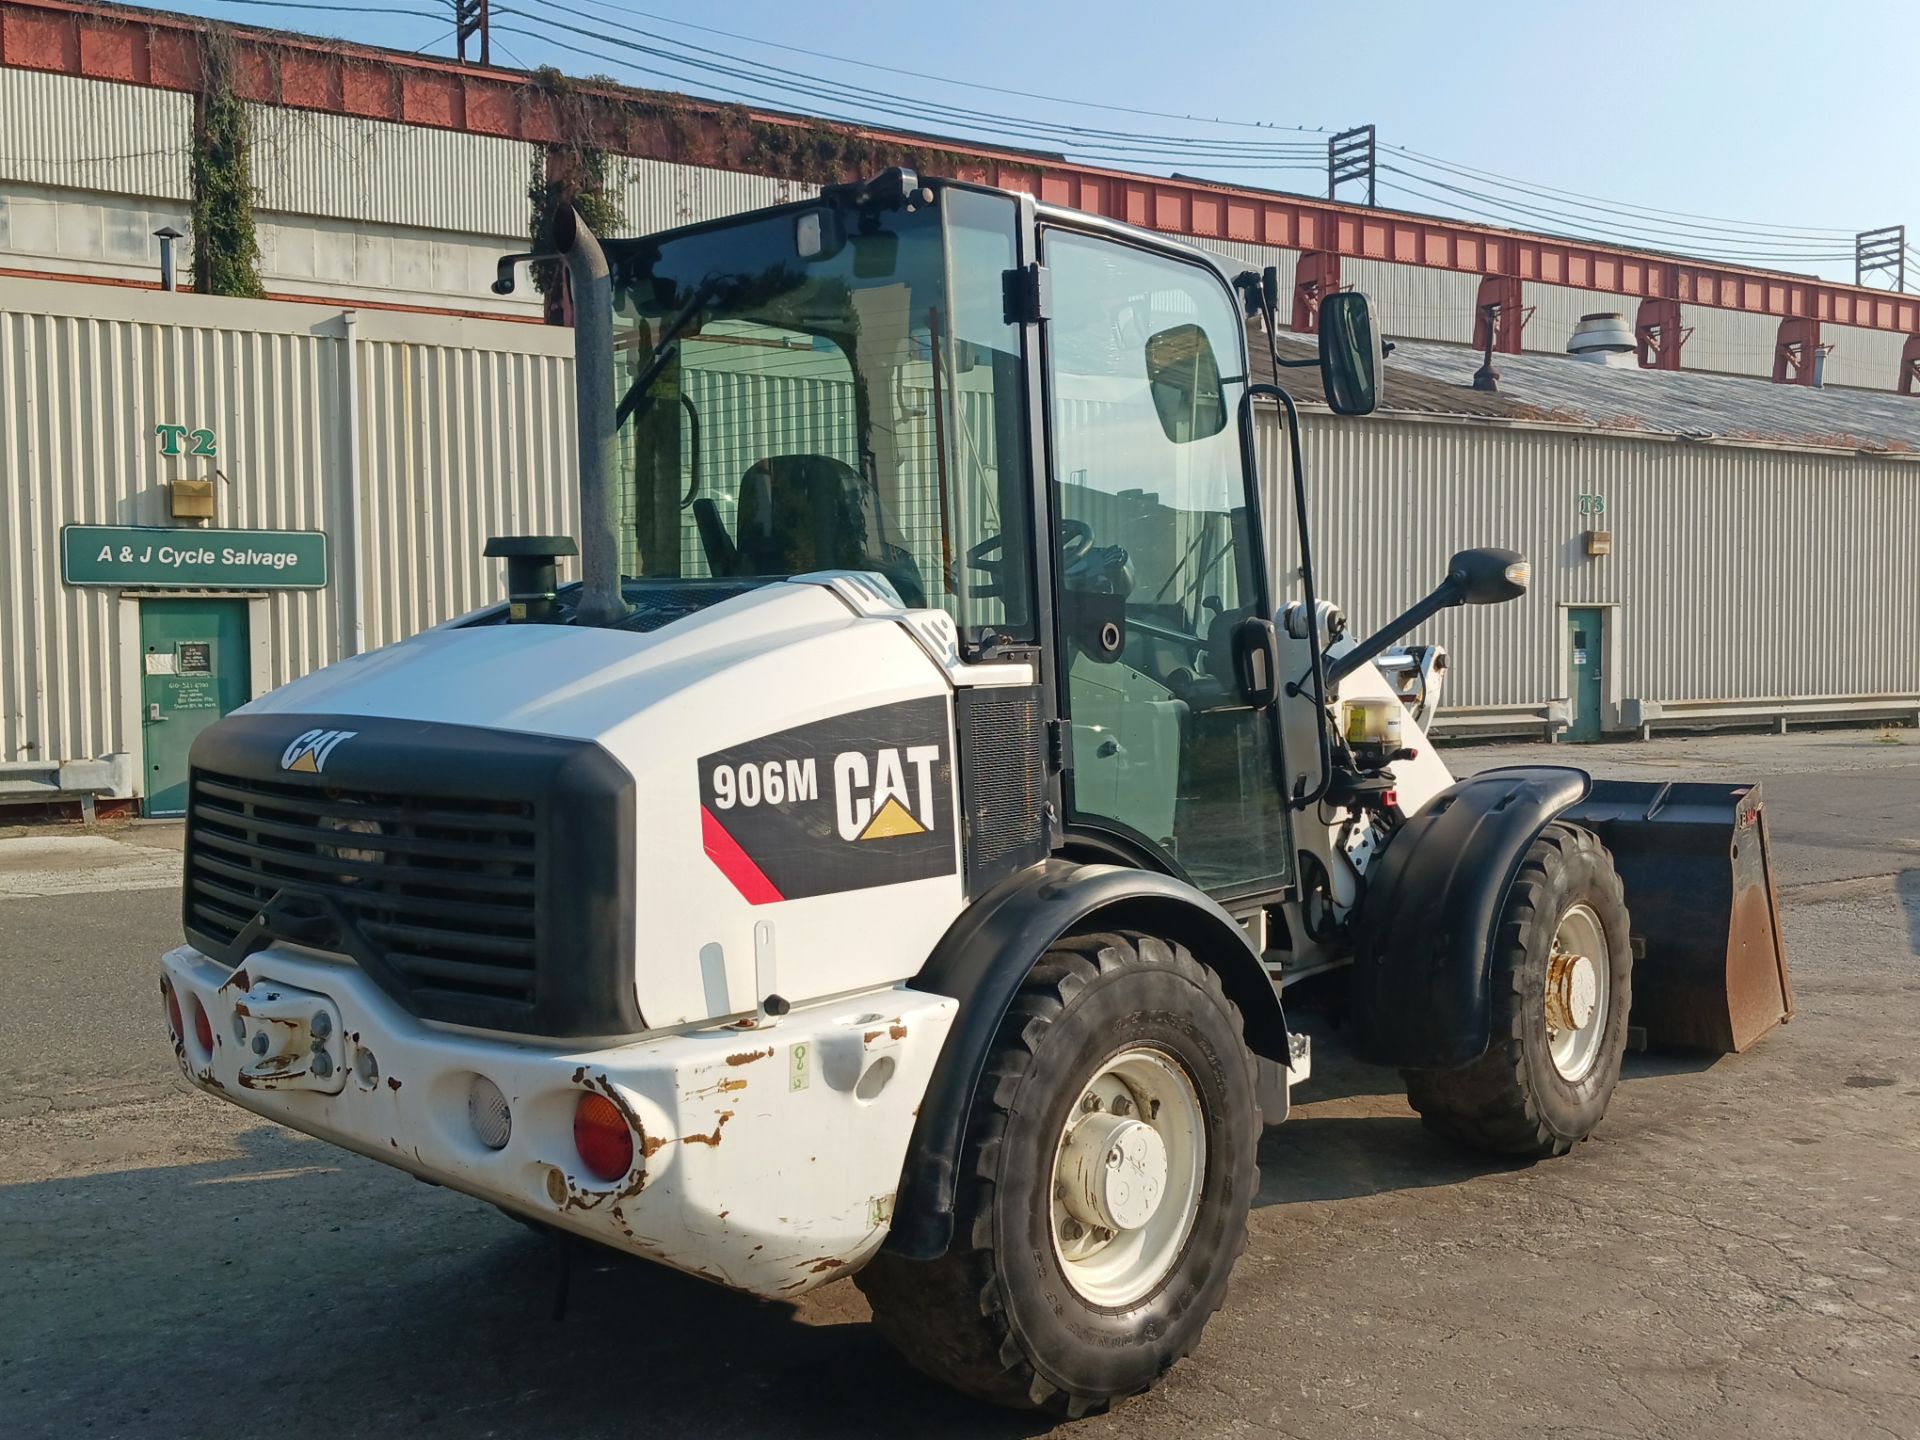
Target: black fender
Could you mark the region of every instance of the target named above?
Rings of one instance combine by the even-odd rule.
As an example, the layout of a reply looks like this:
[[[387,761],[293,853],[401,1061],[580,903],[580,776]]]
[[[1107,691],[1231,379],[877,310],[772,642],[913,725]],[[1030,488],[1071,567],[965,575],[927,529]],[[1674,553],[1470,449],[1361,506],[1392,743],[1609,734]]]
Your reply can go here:
[[[1531,843],[1552,820],[1585,798],[1592,782],[1585,772],[1573,768],[1532,766],[1490,770],[1460,781],[1433,799],[1395,831],[1378,863],[1369,872],[1356,928],[1350,1005],[1353,1049],[1365,1061],[1404,1068],[1441,1069],[1468,1065],[1483,1055],[1490,1041],[1489,955],[1506,896]]]
[[[933,1260],[945,1253],[952,1234],[957,1165],[968,1119],[995,1034],[1033,964],[1062,936],[1093,930],[1136,930],[1178,942],[1221,977],[1224,991],[1240,1010],[1248,1046],[1257,1054],[1286,1064],[1289,1055],[1286,1023],[1278,993],[1240,924],[1205,894],[1173,876],[1116,865],[1086,864],[1055,858],[1009,877],[983,895],[954,922],[910,984],[915,989],[958,998],[959,1008],[922,1100],[900,1181],[888,1249],[906,1259]]]

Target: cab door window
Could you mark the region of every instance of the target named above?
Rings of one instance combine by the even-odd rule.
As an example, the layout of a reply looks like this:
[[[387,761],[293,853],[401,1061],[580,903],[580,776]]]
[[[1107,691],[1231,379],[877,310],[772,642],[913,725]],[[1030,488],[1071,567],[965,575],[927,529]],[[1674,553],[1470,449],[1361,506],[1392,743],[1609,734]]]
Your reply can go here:
[[[1045,239],[1054,300],[1048,327],[1061,666],[1074,755],[1067,788],[1070,819],[1130,836],[1166,854],[1196,883],[1219,896],[1277,887],[1288,878],[1287,822],[1276,779],[1276,744],[1271,712],[1254,710],[1241,696],[1233,662],[1233,631],[1246,616],[1266,613],[1236,416],[1245,388],[1239,313],[1221,280],[1203,267],[1096,237],[1055,229]]]

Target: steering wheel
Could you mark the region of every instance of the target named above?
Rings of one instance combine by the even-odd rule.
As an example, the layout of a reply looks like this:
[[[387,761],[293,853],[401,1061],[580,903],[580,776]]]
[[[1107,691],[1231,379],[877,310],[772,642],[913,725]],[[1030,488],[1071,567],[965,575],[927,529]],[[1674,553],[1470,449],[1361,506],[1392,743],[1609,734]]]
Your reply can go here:
[[[971,546],[965,554],[967,564],[987,577],[986,583],[972,587],[972,593],[978,598],[1000,598],[1002,594],[1001,583],[1004,570],[1004,536],[995,534]]]
[[[1063,570],[1086,558],[1093,548],[1093,531],[1091,525],[1081,520],[1063,517],[1058,521],[1060,558]]]

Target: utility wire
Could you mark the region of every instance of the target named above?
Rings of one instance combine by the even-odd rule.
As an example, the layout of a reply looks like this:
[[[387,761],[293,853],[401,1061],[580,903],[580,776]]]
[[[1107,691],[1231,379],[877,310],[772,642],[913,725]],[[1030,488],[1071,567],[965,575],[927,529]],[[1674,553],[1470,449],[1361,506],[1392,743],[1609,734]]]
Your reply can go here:
[[[960,124],[967,128],[1017,128],[1023,137],[1071,149],[1093,144],[1111,152],[1154,154],[1171,153],[1193,158],[1268,158],[1304,161],[1324,156],[1324,147],[1311,142],[1256,142],[1181,136],[1157,136],[1078,125],[912,99],[777,66],[766,65],[624,26],[615,28],[655,45],[607,34],[607,19],[552,0],[536,8],[499,8],[495,13],[512,14],[678,65],[816,99],[874,109],[891,115],[909,117],[916,123]],[[553,18],[553,12],[595,25],[588,29]]]
[[[1379,148],[1406,159],[1470,178],[1493,183],[1499,188],[1521,190],[1541,196],[1563,197],[1573,201],[1592,202],[1580,208],[1602,208],[1646,218],[1665,220],[1671,218],[1706,221],[1732,227],[1741,232],[1776,232],[1783,238],[1851,239],[1856,232],[1837,228],[1780,226],[1761,222],[1747,222],[1606,200],[1590,195],[1533,182],[1527,182],[1427,155],[1403,146],[1382,143]]]
[[[332,3],[311,3],[307,0],[207,0],[207,3],[230,5],[236,8],[264,8],[335,13],[363,13],[406,16],[438,21],[445,21],[447,14],[445,10],[429,11],[390,5],[367,5]]]
[[[734,86],[718,85],[701,77],[688,77],[652,64],[615,57],[611,63],[654,77],[697,86],[706,91],[776,108],[792,107],[792,99]],[[1130,166],[1155,163],[1179,163],[1180,157],[1164,158],[1149,150],[1145,153],[1129,150],[1119,154],[1106,146],[1062,146],[1083,158]],[[606,64],[610,58],[602,51],[590,50],[558,39],[547,32],[496,22],[492,31],[539,40],[555,48]],[[883,120],[813,107],[811,113],[818,118],[866,128],[901,128],[903,121],[898,116]],[[648,47],[591,32],[546,18],[543,24],[622,47],[648,52]],[[1303,159],[1245,167],[1266,172],[1286,169],[1320,174],[1324,165]],[[1061,137],[1048,135],[1019,136],[1060,147]],[[527,12],[501,9],[494,14],[531,18]],[[909,124],[923,123],[926,117],[912,116]]]
[[[1576,220],[1525,207],[1487,208],[1466,203],[1446,195],[1438,195],[1406,180],[1381,179],[1381,186],[1509,227],[1539,230],[1541,218],[1559,229],[1549,229],[1544,233],[1617,245],[1629,249],[1657,249],[1676,256],[1764,265],[1787,263],[1836,263],[1853,259],[1852,252],[1764,252],[1758,249],[1734,249],[1679,244],[1672,236],[1614,229],[1596,233],[1595,227],[1582,227]],[[1457,195],[1472,196],[1472,192],[1446,187]],[[1526,219],[1515,219],[1515,210],[1524,212]]]
[[[1272,130],[1324,135],[1332,133],[1322,127],[1275,124],[1264,122],[1201,117],[1047,94],[936,75],[726,31],[680,19],[605,3],[601,8],[684,29],[843,64],[961,88],[1144,117],[1267,131]]]

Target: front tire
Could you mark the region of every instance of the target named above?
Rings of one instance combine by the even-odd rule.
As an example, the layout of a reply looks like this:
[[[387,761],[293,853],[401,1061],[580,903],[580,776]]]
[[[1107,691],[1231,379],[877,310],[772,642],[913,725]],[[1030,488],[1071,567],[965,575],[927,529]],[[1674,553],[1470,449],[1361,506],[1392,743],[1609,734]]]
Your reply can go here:
[[[1215,976],[1180,946],[1145,935],[1102,934],[1063,939],[1036,964],[997,1033],[963,1141],[953,1240],[946,1256],[922,1264],[883,1253],[855,1278],[873,1307],[875,1323],[908,1361],[933,1378],[994,1403],[1075,1418],[1150,1387],[1192,1348],[1226,1294],[1229,1273],[1245,1244],[1247,1216],[1256,1185],[1260,1120],[1240,1018]]]
[[[1563,1154],[1593,1131],[1604,1115],[1620,1075],[1631,1005],[1631,946],[1623,888],[1606,850],[1590,831],[1554,822],[1531,844],[1507,898],[1491,958],[1491,1042],[1481,1059],[1460,1069],[1405,1071],[1409,1101],[1430,1129],[1468,1147],[1502,1154],[1538,1158]]]

